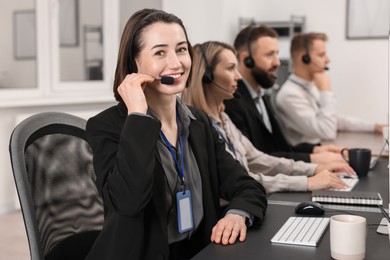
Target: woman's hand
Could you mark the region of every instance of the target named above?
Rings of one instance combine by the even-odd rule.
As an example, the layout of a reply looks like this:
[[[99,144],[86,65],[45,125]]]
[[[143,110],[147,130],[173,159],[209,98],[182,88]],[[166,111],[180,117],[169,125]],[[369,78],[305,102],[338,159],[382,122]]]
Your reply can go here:
[[[338,173],[342,172],[345,174],[350,176],[351,177],[356,177],[356,173],[345,161],[340,163],[338,162],[331,163],[319,165],[318,166],[315,170],[315,174],[317,174],[325,170]]]
[[[221,243],[224,245],[230,244],[234,244],[238,237],[241,242],[245,241],[246,237],[247,228],[245,222],[247,217],[236,214],[227,214],[224,218],[220,219],[216,225],[212,228],[211,242],[214,242],[218,244]]]
[[[127,75],[118,88],[118,92],[123,100],[128,110],[128,114],[135,112],[143,113],[146,114],[148,105],[146,99],[145,95],[143,91],[147,83],[153,82],[155,79],[148,75],[136,73],[132,73]]]
[[[319,153],[314,153],[310,154],[310,160],[312,163],[321,164],[325,164],[333,162],[344,162],[346,161],[342,158],[341,153],[327,152],[321,152]]]
[[[315,146],[313,150],[313,153],[315,153],[330,152],[337,153],[341,154],[340,153],[343,148],[343,147],[338,146],[331,144],[327,145],[325,145]]]
[[[389,125],[381,124],[375,124],[375,128],[373,129],[375,129],[375,133],[377,134],[381,134],[382,136],[383,132],[383,128],[388,126]],[[387,136],[387,133],[385,133],[386,135],[384,136]]]
[[[331,188],[342,189],[347,188],[347,185],[340,179],[339,174],[331,172],[327,170],[325,170],[313,176],[309,177],[308,178],[308,188],[307,186],[308,191],[312,191],[322,189],[327,189]]]

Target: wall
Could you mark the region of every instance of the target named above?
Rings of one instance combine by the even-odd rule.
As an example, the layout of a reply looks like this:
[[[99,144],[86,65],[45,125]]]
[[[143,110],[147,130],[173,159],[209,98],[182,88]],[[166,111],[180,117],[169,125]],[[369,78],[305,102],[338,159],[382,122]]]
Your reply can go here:
[[[120,29],[119,31],[121,35],[123,30],[123,29],[127,21],[133,13],[141,9],[146,8],[150,8],[161,9],[161,0],[141,0],[143,1],[135,0],[121,0],[120,19]]]
[[[346,1],[334,0],[323,1],[319,0],[252,0],[230,1],[216,0],[212,1],[202,0],[195,1],[165,0],[163,4],[163,9],[176,14],[183,20],[188,31],[192,44],[209,40],[216,40],[225,41],[231,44],[238,31],[238,17],[253,17],[258,21],[287,21],[291,15],[305,15],[307,31],[322,31],[329,35],[328,50],[331,60],[329,73],[332,79],[334,91],[337,97],[337,110],[343,113],[382,123],[387,123],[388,113],[387,85],[388,69],[388,52],[387,39],[363,40],[346,40],[345,35],[346,13]]]
[[[34,11],[34,5],[32,0],[16,0],[14,1],[7,1],[7,4],[2,3],[0,8],[1,26],[1,30],[0,34],[1,38],[0,43],[0,89],[8,86],[19,87],[36,87],[36,63],[35,59],[15,59],[15,49],[13,45],[14,39],[14,11],[24,11],[29,10]],[[24,76],[19,78],[20,70],[24,70]]]

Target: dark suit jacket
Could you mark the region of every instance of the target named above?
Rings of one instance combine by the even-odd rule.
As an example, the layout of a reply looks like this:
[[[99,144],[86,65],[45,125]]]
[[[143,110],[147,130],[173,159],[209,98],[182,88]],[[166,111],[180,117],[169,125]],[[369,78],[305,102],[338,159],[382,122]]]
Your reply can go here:
[[[97,177],[97,187],[103,198],[105,209],[105,223],[87,259],[168,259],[170,253],[167,239],[166,186],[165,174],[158,153],[156,144],[161,126],[160,122],[150,117],[135,115],[128,116],[124,103],[119,103],[88,120],[87,127],[87,138],[92,148],[94,156],[94,166]],[[189,141],[201,174],[204,214],[203,219],[199,227],[192,237],[180,246],[180,258],[187,259],[209,243],[212,229],[223,213],[219,205],[219,198],[224,198],[231,202],[226,209],[240,209],[255,215],[255,224],[260,222],[264,216],[267,204],[264,188],[247,175],[240,163],[236,161],[226,152],[224,144],[219,139],[207,116],[203,112],[190,108],[197,120],[191,120],[189,128]],[[184,244],[192,245],[186,248]]]
[[[225,101],[225,111],[237,127],[252,143],[257,149],[271,155],[310,162],[310,154],[313,149],[314,145],[310,145],[306,144],[295,147],[290,146],[284,136],[272,110],[271,103],[268,96],[263,96],[264,101],[272,128],[272,133],[269,132],[264,123],[261,116],[256,107],[255,103],[243,81],[238,81],[238,90],[241,94],[241,97]]]

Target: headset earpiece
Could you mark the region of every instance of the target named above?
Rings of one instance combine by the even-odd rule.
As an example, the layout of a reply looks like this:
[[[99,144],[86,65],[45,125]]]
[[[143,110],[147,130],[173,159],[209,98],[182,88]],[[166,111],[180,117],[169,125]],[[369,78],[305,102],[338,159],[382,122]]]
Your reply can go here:
[[[311,59],[309,55],[308,54],[304,54],[302,57],[302,62],[305,64],[309,64],[311,61]]]
[[[211,84],[213,81],[213,73],[210,71],[208,70],[207,69],[202,77],[202,82],[206,84]]]
[[[202,82],[205,84],[211,84],[213,81],[214,77],[213,73],[210,68],[207,60],[206,57],[203,44],[200,44],[200,51],[202,56],[205,63],[205,71],[202,77]]]
[[[302,57],[302,62],[305,64],[310,64],[311,60],[309,53],[309,47],[308,38],[306,34],[303,34],[303,41],[305,52],[305,53]]]
[[[251,26],[248,32],[247,38],[247,42],[248,56],[244,58],[244,63],[247,68],[251,69],[255,67],[255,62],[253,58],[252,59],[251,47],[251,43],[252,33],[255,27]]]
[[[244,63],[247,68],[253,68],[255,65],[254,59],[250,56],[246,57],[245,56]]]

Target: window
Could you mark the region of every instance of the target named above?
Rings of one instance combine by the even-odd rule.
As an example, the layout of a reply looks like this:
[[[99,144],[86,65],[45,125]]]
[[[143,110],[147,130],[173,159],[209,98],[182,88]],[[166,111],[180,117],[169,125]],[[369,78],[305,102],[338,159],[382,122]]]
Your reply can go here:
[[[112,85],[119,41],[119,0],[61,0],[45,1],[22,0],[18,1],[7,1],[0,10],[1,17],[3,17],[3,29],[0,33],[0,44],[5,47],[0,48],[0,106],[18,106],[51,103],[92,102],[101,100],[106,101],[112,98]]]

